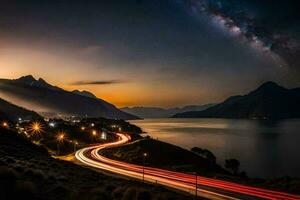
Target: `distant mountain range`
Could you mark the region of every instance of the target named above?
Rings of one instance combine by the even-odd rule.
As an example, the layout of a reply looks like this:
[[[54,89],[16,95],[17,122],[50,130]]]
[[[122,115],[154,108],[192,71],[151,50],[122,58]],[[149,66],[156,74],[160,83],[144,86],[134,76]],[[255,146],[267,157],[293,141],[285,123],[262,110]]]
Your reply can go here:
[[[120,110],[113,105],[101,99],[99,99],[91,93],[86,91],[81,92],[77,90],[72,92],[66,91],[58,87],[51,85],[41,78],[37,80],[32,76],[24,76],[16,80],[0,79],[0,96],[15,104],[43,113],[57,113],[63,115],[87,116],[88,117],[99,117],[121,119],[138,119],[138,117]]]
[[[41,117],[40,115],[32,111],[30,111],[24,108],[17,106],[6,101],[0,98],[0,119],[6,119],[14,121],[16,121],[20,118],[23,120],[40,119]]]
[[[284,88],[273,82],[266,82],[259,87],[255,90],[245,95],[241,96],[233,96],[221,103],[202,111],[196,111],[180,113],[173,116],[175,118],[245,118],[268,119],[275,119],[296,118],[300,118],[300,88],[290,89]]]
[[[204,105],[195,105],[187,106],[180,108],[177,107],[175,108],[166,109],[157,107],[126,107],[120,109],[123,111],[138,116],[142,118],[168,118],[178,113],[190,111],[201,111],[206,109],[216,104],[206,104]]]

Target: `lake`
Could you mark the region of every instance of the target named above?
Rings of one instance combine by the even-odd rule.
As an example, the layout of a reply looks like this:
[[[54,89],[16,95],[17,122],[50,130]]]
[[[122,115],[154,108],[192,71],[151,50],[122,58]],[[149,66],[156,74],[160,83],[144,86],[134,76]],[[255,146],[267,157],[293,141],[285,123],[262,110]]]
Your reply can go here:
[[[213,152],[216,155],[218,164],[224,165],[224,160],[230,158],[237,158],[241,163],[241,169],[247,172],[248,176],[252,177],[271,178],[286,176],[300,177],[300,119],[276,121],[236,120],[238,119],[146,119],[144,120],[135,120],[130,122],[140,127],[149,135],[154,138],[189,149],[193,147],[198,147],[205,148]]]

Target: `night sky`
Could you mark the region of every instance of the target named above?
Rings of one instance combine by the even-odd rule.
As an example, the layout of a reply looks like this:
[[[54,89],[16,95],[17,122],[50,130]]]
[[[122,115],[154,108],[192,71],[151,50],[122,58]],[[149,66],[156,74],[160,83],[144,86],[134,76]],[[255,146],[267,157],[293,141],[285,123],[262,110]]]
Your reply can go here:
[[[288,87],[300,87],[300,3],[292,0],[109,0],[105,1],[12,1],[2,2],[0,8],[0,78],[15,78],[28,74],[43,78],[53,84],[68,90],[78,89],[91,91],[99,97],[119,106],[160,106],[167,107],[218,102],[229,96],[242,93],[255,88],[262,82],[272,80]]]

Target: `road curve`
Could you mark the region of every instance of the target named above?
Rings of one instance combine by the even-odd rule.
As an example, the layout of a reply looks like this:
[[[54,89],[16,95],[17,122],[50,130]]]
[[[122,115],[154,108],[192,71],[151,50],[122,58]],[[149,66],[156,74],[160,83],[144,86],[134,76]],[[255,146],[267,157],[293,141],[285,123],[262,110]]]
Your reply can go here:
[[[196,190],[196,176],[194,175],[176,172],[149,167],[145,167],[109,159],[104,157],[99,154],[99,151],[105,148],[117,146],[127,143],[130,139],[130,136],[126,134],[117,133],[119,140],[115,142],[97,145],[78,150],[75,155],[76,159],[88,166],[108,171],[133,178],[143,180],[143,170],[144,172],[144,181],[150,182],[166,186],[190,193],[195,194]],[[264,199],[277,200],[281,199],[288,200],[300,200],[300,196],[269,190],[247,186],[242,185],[235,183],[197,176],[197,194],[200,196],[211,199],[229,199],[233,200],[240,199]]]

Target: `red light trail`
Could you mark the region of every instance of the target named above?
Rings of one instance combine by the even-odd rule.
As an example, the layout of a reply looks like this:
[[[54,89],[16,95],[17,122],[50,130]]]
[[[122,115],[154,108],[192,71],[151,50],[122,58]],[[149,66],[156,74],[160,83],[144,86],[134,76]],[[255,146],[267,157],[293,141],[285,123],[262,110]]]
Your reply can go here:
[[[143,173],[145,181],[159,184],[191,193],[195,193],[195,183],[196,179],[195,175],[188,174],[149,167],[145,167],[141,166],[113,160],[104,157],[99,154],[100,150],[105,148],[112,147],[127,143],[130,139],[129,135],[117,133],[119,140],[115,142],[92,146],[77,151],[75,155],[78,160],[87,165],[96,168],[105,170],[137,179],[143,179]],[[197,193],[201,196],[211,199],[264,199],[277,200],[281,199],[288,200],[300,200],[300,196],[291,194],[243,185],[215,179],[197,176]]]

